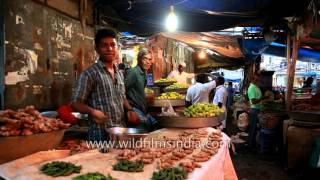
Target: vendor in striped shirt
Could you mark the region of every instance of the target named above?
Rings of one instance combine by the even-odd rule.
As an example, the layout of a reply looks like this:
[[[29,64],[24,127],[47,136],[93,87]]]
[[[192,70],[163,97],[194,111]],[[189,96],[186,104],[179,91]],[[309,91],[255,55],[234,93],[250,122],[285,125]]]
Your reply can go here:
[[[114,64],[115,58],[118,52],[118,46],[116,38],[116,34],[114,31],[106,29],[100,29],[95,36],[95,42],[96,50],[99,55],[99,59],[87,69],[82,72],[75,86],[72,99],[72,107],[79,112],[89,114],[90,127],[88,133],[88,140],[93,141],[103,141],[107,139],[107,135],[104,128],[111,127],[125,127],[125,111],[128,111],[128,121],[132,123],[138,123],[139,119],[137,115],[133,110],[126,98],[124,79],[123,75]]]

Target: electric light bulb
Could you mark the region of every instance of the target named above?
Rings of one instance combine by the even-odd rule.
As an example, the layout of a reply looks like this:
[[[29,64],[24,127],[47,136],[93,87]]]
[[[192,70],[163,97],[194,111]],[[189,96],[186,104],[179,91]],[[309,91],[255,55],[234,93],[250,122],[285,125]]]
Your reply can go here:
[[[176,15],[175,15],[173,6],[170,6],[170,12],[167,18],[166,19],[166,27],[169,32],[174,32],[177,28],[178,24],[178,20]]]
[[[203,59],[206,58],[206,53],[202,50],[201,50],[198,55],[199,59]]]

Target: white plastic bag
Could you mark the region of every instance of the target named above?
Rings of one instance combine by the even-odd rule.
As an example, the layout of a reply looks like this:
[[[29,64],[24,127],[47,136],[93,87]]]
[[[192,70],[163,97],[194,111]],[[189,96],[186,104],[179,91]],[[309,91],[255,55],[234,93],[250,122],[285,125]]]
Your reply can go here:
[[[162,112],[158,115],[160,116],[164,116],[177,117],[178,115],[174,110],[169,100],[167,100],[167,101],[169,105],[168,107],[162,107]]]
[[[238,118],[237,123],[238,128],[242,131],[245,131],[247,128],[249,124],[249,118],[247,113],[241,113]]]

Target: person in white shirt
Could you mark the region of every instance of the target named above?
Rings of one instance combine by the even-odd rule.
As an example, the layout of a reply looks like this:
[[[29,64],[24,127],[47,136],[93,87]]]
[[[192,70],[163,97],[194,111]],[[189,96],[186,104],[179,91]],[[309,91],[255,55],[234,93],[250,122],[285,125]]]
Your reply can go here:
[[[224,117],[222,121],[222,125],[219,127],[223,129],[226,128],[226,121],[227,113],[226,106],[228,93],[226,87],[224,85],[225,81],[224,77],[220,76],[218,78],[217,76],[216,83],[217,87],[216,88],[215,95],[213,100],[213,104],[217,105],[218,106],[223,109],[224,109],[225,113]]]
[[[196,77],[196,84],[195,84],[188,88],[186,98],[186,107],[196,103],[209,103],[209,95],[212,89],[214,89],[216,86],[216,82],[214,81],[208,82],[208,76],[205,74],[198,74]]]
[[[191,73],[192,74],[184,72],[184,67],[185,69],[186,65],[184,62],[178,65],[178,69],[170,72],[167,78],[171,78],[176,79],[178,83],[188,83],[187,80],[189,77],[190,79],[194,77],[194,75],[195,74]]]

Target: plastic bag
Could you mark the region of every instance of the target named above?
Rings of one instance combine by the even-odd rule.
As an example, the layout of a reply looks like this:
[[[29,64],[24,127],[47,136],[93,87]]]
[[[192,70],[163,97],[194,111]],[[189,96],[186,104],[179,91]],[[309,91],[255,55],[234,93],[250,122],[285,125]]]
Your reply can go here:
[[[164,116],[177,117],[178,115],[174,110],[169,100],[167,100],[167,101],[169,105],[168,107],[162,107],[162,112],[158,115],[160,116]]]
[[[238,128],[242,131],[245,131],[247,128],[249,124],[249,118],[247,113],[241,113],[239,116],[238,121],[237,119],[237,124]]]

